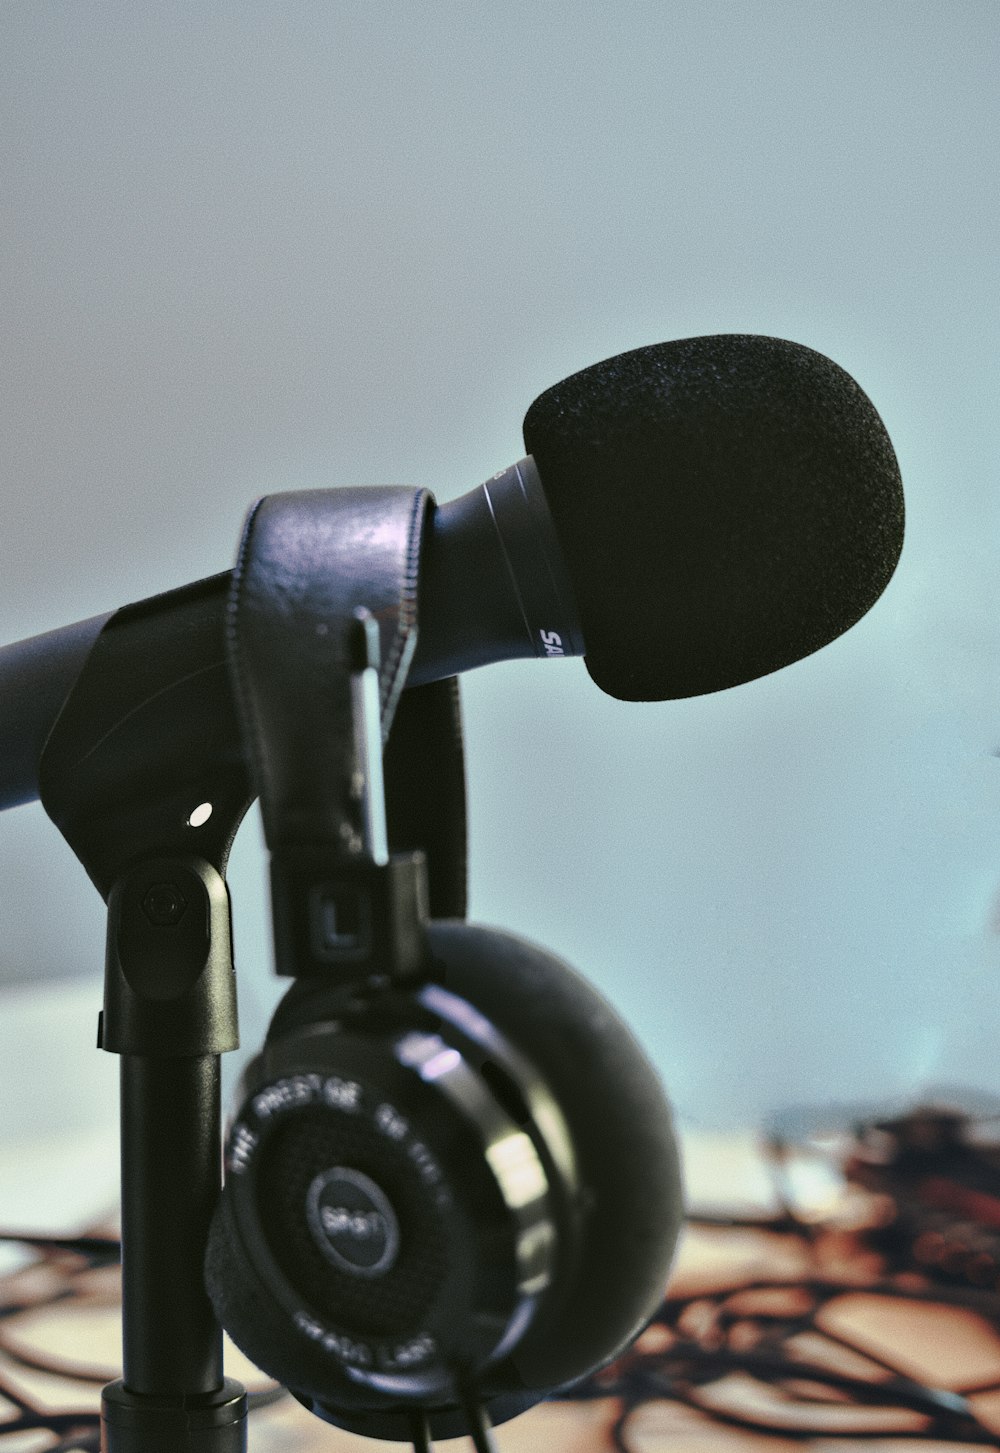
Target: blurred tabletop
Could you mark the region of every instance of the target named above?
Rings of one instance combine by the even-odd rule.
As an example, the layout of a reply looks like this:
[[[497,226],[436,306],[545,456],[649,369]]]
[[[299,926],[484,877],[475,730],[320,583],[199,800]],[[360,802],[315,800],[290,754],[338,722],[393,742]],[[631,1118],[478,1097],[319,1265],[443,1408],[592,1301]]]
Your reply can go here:
[[[931,1390],[947,1409],[950,1394],[966,1393],[980,1425],[966,1440],[969,1446],[1000,1446],[1000,1336],[992,1324],[955,1300],[881,1295],[872,1289],[873,1263],[844,1225],[814,1239],[742,1222],[776,1210],[772,1179],[752,1137],[688,1135],[683,1142],[688,1205],[707,1214],[685,1231],[669,1289],[671,1301],[685,1306],[678,1325],[685,1336],[699,1337],[725,1296],[732,1311],[727,1336],[732,1345],[749,1344],[768,1317],[792,1315],[817,1278],[836,1287],[788,1344],[810,1367],[820,1365],[887,1386],[896,1373]],[[496,1430],[500,1453],[712,1453],[716,1449],[789,1450],[806,1446],[827,1453],[965,1446],[962,1438],[913,1440],[930,1426],[926,1414],[915,1407],[865,1405],[809,1383],[773,1385],[735,1369],[703,1388],[700,1409],[656,1391],[656,1361],[662,1349],[676,1344],[677,1329],[654,1323],[640,1339],[630,1364],[652,1375],[614,1441],[623,1407],[620,1378],[605,1396],[597,1386],[586,1400],[544,1403]],[[15,1415],[15,1397],[47,1410],[98,1408],[100,1382],[118,1374],[118,1269],[110,1264],[78,1274],[71,1301],[53,1301],[44,1286],[60,1274],[59,1260],[30,1264],[22,1251],[8,1250],[2,1286],[5,1309],[16,1301],[27,1309],[0,1319],[0,1387],[8,1401],[3,1416]],[[93,1200],[100,1182],[106,1197],[104,1225],[113,1229],[113,1146],[105,1133],[91,1142],[8,1145],[0,1154],[0,1218],[6,1227],[64,1233],[101,1223]],[[288,1397],[251,1414],[249,1453],[355,1453],[404,1445],[372,1443],[323,1425]],[[31,1453],[49,1446],[33,1434],[0,1437],[0,1453]],[[253,1388],[267,1386],[256,1371],[231,1348],[226,1368]],[[816,1205],[844,1193],[832,1174],[807,1188]],[[30,1366],[46,1359],[62,1364],[69,1377]],[[442,1450],[468,1450],[467,1439],[436,1444]],[[774,1424],[771,1432],[737,1425],[745,1420]]]

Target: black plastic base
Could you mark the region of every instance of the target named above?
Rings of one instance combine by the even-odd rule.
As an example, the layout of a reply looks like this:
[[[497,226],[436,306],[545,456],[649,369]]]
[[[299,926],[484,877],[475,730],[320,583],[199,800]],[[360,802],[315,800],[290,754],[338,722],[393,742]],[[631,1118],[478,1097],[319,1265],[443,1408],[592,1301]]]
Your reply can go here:
[[[171,1399],[131,1393],[120,1380],[105,1386],[102,1398],[102,1453],[247,1453],[247,1396],[241,1384],[228,1378],[217,1392],[206,1396]]]

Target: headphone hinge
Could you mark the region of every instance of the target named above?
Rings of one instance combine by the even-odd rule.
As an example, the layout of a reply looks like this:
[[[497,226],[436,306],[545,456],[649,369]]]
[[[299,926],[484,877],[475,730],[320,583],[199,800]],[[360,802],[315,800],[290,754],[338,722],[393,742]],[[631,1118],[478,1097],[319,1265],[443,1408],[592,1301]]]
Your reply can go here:
[[[426,963],[427,876],[425,854],[418,852],[391,855],[385,864],[345,863],[325,844],[276,845],[271,854],[271,887],[276,973],[290,977],[323,976],[347,981],[363,978],[402,981],[415,979]]]

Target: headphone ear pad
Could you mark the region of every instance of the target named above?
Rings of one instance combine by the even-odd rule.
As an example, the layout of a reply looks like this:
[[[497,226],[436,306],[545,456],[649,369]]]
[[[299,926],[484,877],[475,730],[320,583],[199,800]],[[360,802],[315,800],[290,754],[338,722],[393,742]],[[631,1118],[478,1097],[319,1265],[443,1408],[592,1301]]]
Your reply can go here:
[[[567,1284],[560,1287],[508,1359],[526,1388],[557,1388],[608,1362],[629,1343],[661,1303],[682,1218],[680,1164],[671,1113],[655,1070],[628,1027],[594,987],[556,956],[510,933],[457,921],[437,921],[428,928],[435,979],[479,1011],[535,1065],[563,1113],[572,1140],[585,1204],[580,1251]]]
[[[260,1277],[255,1264],[244,1254],[230,1199],[224,1194],[215,1210],[206,1247],[205,1282],[218,1320],[248,1357],[272,1378],[292,1389],[325,1388],[333,1399],[335,1386],[339,1383],[337,1401],[345,1410],[365,1407],[372,1399],[352,1390],[333,1363],[317,1346],[298,1335],[276,1305],[273,1294]]]

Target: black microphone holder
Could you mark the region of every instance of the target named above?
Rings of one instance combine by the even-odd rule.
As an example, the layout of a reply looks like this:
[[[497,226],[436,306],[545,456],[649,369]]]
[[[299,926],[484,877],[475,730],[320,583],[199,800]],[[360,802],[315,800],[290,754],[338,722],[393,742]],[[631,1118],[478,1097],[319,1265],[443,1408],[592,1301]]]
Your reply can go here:
[[[45,748],[41,770],[43,803],[109,905],[105,997],[98,1032],[98,1046],[120,1056],[123,1377],[105,1387],[101,1404],[103,1453],[243,1453],[247,1445],[247,1396],[241,1384],[223,1375],[222,1335],[204,1287],[203,1260],[208,1227],[221,1185],[220,1054],[239,1044],[225,864],[230,844],[252,797],[226,678],[220,613],[210,590],[178,591],[159,650],[148,653],[148,620],[142,632],[146,680],[136,681],[135,614],[120,612],[102,632]],[[130,694],[142,709],[127,710]]]

